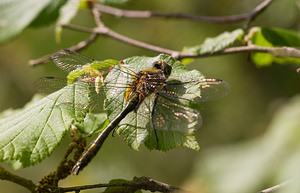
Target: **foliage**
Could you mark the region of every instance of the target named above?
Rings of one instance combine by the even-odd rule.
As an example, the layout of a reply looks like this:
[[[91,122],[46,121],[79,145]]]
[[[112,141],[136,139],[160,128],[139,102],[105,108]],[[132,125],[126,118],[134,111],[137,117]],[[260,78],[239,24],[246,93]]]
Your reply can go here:
[[[277,187],[279,192],[299,192],[300,188],[297,182],[300,178],[298,172],[299,154],[299,95],[292,96],[299,92],[299,78],[296,74],[296,66],[300,64],[300,36],[295,23],[286,24],[290,29],[282,27],[251,27],[250,25],[254,19],[259,20],[259,14],[267,8],[272,1],[265,0],[250,13],[232,16],[216,17],[146,11],[137,11],[105,6],[100,4],[123,6],[130,0],[46,0],[42,1],[32,0],[0,1],[0,43],[6,43],[22,34],[23,30],[47,26],[55,22],[55,34],[58,41],[62,38],[62,30],[66,28],[91,34],[87,39],[73,45],[69,49],[77,51],[91,45],[100,35],[153,51],[163,53],[155,57],[131,57],[121,61],[132,73],[151,67],[152,62],[159,59],[170,60],[173,70],[170,80],[184,81],[205,78],[200,72],[195,70],[190,71],[183,65],[191,62],[194,58],[207,57],[243,52],[249,53],[249,59],[258,67],[267,67],[255,74],[251,71],[257,71],[248,66],[239,71],[237,67],[231,69],[228,78],[233,86],[233,96],[238,90],[238,85],[246,89],[245,93],[239,93],[238,98],[234,98],[230,104],[215,108],[227,113],[219,115],[218,123],[210,122],[211,127],[217,126],[218,137],[214,136],[214,131],[202,131],[201,136],[212,139],[202,139],[201,143],[205,144],[204,152],[196,163],[196,167],[193,178],[184,178],[194,192],[252,192],[257,192],[269,186],[287,181],[287,185]],[[68,73],[68,81],[69,85],[43,98],[37,95],[21,109],[10,109],[0,113],[0,161],[8,162],[13,168],[28,167],[41,162],[57,148],[69,131],[77,133],[73,137],[66,155],[56,169],[63,174],[63,178],[58,178],[55,172],[45,176],[46,185],[53,184],[52,190],[68,191],[66,189],[57,187],[59,181],[69,175],[72,167],[81,154],[87,137],[102,131],[120,112],[126,103],[125,93],[128,88],[118,89],[116,98],[115,89],[107,89],[104,102],[105,112],[93,112],[90,105],[94,100],[92,93],[96,92],[88,86],[73,80],[86,73],[85,68],[77,68]],[[167,124],[166,130],[158,130],[159,145],[157,149],[150,117],[154,98],[148,97],[139,110],[147,111],[144,117],[133,112],[123,119],[115,133],[124,136],[124,140],[133,150],[139,150],[142,145],[151,150],[156,149],[164,151],[180,147],[186,147],[196,150],[201,149],[194,134],[201,121],[200,113],[197,120],[179,110],[178,105],[194,113],[202,109],[197,100],[203,96],[200,88],[205,87],[205,83],[199,82],[194,85],[188,85],[175,88],[181,92],[180,97],[188,100],[173,98],[171,102],[178,102],[169,110],[158,106],[157,111],[164,115],[158,118],[167,120],[174,112],[187,117],[190,121],[173,120]],[[198,32],[193,38],[194,45],[183,47],[182,51],[166,49],[129,38],[112,30],[109,26],[118,27],[105,22],[110,21],[105,13],[119,17],[139,18],[186,19],[221,23],[246,21],[244,26],[237,25],[212,33],[220,35],[203,38],[202,44],[197,40],[203,35]],[[170,41],[169,36],[173,37],[171,32],[165,32],[165,26],[169,26],[173,22],[165,22],[163,27],[144,22],[147,32],[140,28],[124,27],[137,33],[129,37],[144,35],[146,39],[161,36],[163,40],[175,43],[186,38],[176,37]],[[131,181],[115,179],[110,181],[105,192],[125,191],[130,192],[145,190],[160,191],[159,184],[152,189],[147,189],[153,180],[138,184],[138,188],[130,187]],[[268,118],[265,110],[263,117],[255,108],[273,108],[273,102],[279,98],[290,101],[277,106],[282,106],[272,117],[265,134],[249,131],[248,119],[253,125],[258,122],[254,129],[263,127]],[[234,131],[231,135],[237,138],[234,142],[244,140],[243,142],[217,148],[208,149],[206,145],[215,139],[229,135],[227,126],[238,127],[242,121],[241,131]],[[0,166],[0,179],[9,180],[27,188],[33,192],[39,189],[40,184],[36,185],[32,182],[13,175]],[[81,9],[88,10],[94,18],[94,28],[89,28],[70,24],[74,18],[79,18],[86,22],[79,11]],[[118,84],[124,83],[120,76],[121,67],[111,70],[104,81]],[[173,162],[160,163],[160,157],[152,158],[159,163],[159,169],[163,173]],[[176,161],[184,166],[189,161],[189,157],[178,154]],[[110,49],[111,44],[101,40],[100,46],[109,51],[119,54],[119,50]],[[183,29],[187,31],[196,31],[198,27],[186,30],[184,25],[172,28],[176,33]],[[50,59],[49,55],[34,62],[33,66],[40,63],[46,62]],[[68,157],[77,143],[77,152],[73,152],[75,159],[71,161]],[[224,7],[217,6],[214,13],[220,15]],[[246,140],[244,136],[251,136],[259,134],[263,136]],[[101,66],[102,62],[92,60],[87,63]],[[160,7],[173,9],[172,6],[159,2]],[[194,6],[188,12],[199,11],[201,6]],[[200,29],[206,32],[211,27],[202,25]],[[0,72],[0,78],[14,74]],[[1,61],[11,61],[6,53]],[[161,97],[159,102],[168,102],[168,99]],[[266,120],[254,120],[254,115]],[[223,67],[213,69],[220,73]],[[247,118],[239,120],[242,113]],[[272,16],[277,17],[271,6]],[[19,77],[17,78],[16,84],[21,84]],[[165,88],[170,94],[174,90]],[[216,109],[211,115],[216,117]],[[287,75],[288,69],[294,72]],[[244,78],[252,81],[250,85]],[[43,42],[43,48],[49,45]],[[18,59],[24,55],[18,53]],[[221,63],[230,63],[222,59]],[[287,64],[279,67],[275,64]],[[234,114],[234,109],[238,109],[238,113]],[[121,184],[128,184],[125,189]],[[125,55],[130,53],[123,49]],[[198,1],[195,5],[204,4]],[[17,76],[25,76],[22,72]],[[208,6],[211,2],[204,2]],[[244,59],[241,63],[248,63]]]
[[[273,47],[284,46],[299,47],[300,45],[300,33],[292,30],[281,29],[277,28],[255,28],[254,27],[255,31],[251,39],[253,44],[261,46]],[[285,63],[293,63],[300,64],[300,60],[299,58],[287,57],[277,57],[277,56],[282,54],[278,51],[278,53],[275,49],[272,54],[266,53],[252,53],[251,57],[253,61],[256,65],[261,67],[264,66],[268,66],[275,62],[278,63],[284,64]],[[284,55],[288,56],[288,52]]]
[[[95,102],[92,94],[90,93],[95,91],[86,84],[82,82],[78,83],[76,83],[67,86],[38,101],[26,106],[25,108],[11,111],[9,115],[3,116],[0,120],[0,146],[1,152],[0,157],[2,161],[6,160],[18,160],[22,163],[23,167],[34,165],[49,156],[53,151],[61,142],[65,134],[71,127],[72,123],[79,127],[79,131],[86,133],[90,133],[102,129],[106,122],[106,116],[102,113],[99,114],[89,113],[88,106]],[[141,144],[145,144],[149,149],[156,149],[156,140],[150,136],[154,136],[154,132],[151,126],[151,109],[149,109],[147,114],[131,113],[119,124],[121,125],[115,132],[125,135],[125,140],[131,148],[137,150]],[[198,121],[197,119],[192,122],[176,121],[167,121],[174,126],[168,126],[169,131],[163,130],[158,130],[159,146],[161,150],[165,151],[182,146],[198,150],[199,146],[194,135],[195,127]],[[108,88],[106,99],[109,120],[113,120],[115,116],[121,112],[126,102],[125,95],[127,87],[117,89],[113,88]],[[127,65],[128,70],[135,72],[150,68],[153,62],[160,59],[165,59],[170,56],[165,55],[161,55],[152,58],[142,57],[134,57],[124,60]],[[195,79],[203,79],[203,77],[198,71],[189,71],[179,62],[172,62],[173,69],[171,77],[184,82]],[[179,97],[192,100],[200,96],[200,83],[193,85],[186,84],[184,88],[178,87],[176,90],[180,93],[180,89],[187,94]],[[123,70],[111,70],[105,81],[115,85],[122,85],[125,77],[121,77]],[[173,117],[174,111],[178,111],[174,106],[168,109],[158,105],[157,111],[163,113],[165,117]],[[154,96],[143,103],[140,108],[144,111],[148,107],[153,106]],[[43,87],[51,85],[40,85]],[[180,130],[176,128],[187,128]]]
[[[216,37],[212,38],[206,38],[203,44],[195,46],[189,47],[185,47],[183,50],[183,51],[188,52],[193,52],[201,54],[205,54],[214,53],[223,50],[228,47],[232,45],[236,40],[241,39],[244,34],[244,31],[241,29],[237,29],[231,32],[224,32]]]

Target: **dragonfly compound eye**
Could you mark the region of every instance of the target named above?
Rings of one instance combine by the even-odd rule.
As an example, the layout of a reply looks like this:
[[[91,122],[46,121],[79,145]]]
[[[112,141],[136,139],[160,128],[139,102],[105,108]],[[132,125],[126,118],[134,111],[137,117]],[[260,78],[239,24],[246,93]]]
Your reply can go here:
[[[153,68],[158,69],[156,70],[161,70],[164,74],[169,76],[171,73],[172,68],[167,62],[162,60],[157,60],[159,61],[155,61],[153,64]]]

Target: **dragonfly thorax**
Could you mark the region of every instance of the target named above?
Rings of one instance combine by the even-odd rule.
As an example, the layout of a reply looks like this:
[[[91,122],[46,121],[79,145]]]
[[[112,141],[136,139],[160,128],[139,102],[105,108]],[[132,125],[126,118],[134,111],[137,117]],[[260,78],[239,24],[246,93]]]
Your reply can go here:
[[[145,98],[149,96],[153,93],[156,93],[160,91],[165,86],[165,82],[168,78],[171,73],[172,68],[166,61],[160,60],[153,63],[152,68],[141,71],[136,74],[135,73],[134,79],[131,84],[130,84],[126,93],[126,99],[128,102],[132,102],[136,103],[135,111],[136,111]]]

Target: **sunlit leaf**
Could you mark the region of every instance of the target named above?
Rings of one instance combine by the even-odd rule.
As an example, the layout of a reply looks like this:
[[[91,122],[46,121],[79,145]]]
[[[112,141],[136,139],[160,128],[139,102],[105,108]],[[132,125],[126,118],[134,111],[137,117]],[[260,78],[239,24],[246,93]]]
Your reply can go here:
[[[49,0],[42,0],[44,1],[36,0],[25,0],[27,1],[19,0],[11,0],[9,1],[0,1],[0,43],[8,40],[14,37],[23,31],[40,13],[51,1]]]
[[[60,9],[59,16],[59,17],[57,21],[56,30],[56,37],[57,41],[60,41],[60,39],[62,31],[62,25],[69,24],[69,23],[73,18],[76,14],[78,10],[79,6],[81,2],[81,0],[70,0]]]
[[[72,96],[70,103],[80,103],[84,104],[89,102],[88,94],[88,90],[82,92],[82,86],[79,93],[75,84],[69,86],[71,89],[63,89],[51,94],[51,97],[46,97],[38,101],[26,106],[22,109],[11,111],[0,119],[0,160],[3,161],[17,160],[21,162],[23,167],[33,165],[43,160],[45,157],[50,155],[56,147],[60,144],[62,139],[70,127],[73,121],[83,121],[85,116],[86,111],[80,110],[68,105],[57,103],[63,98]]]
[[[183,51],[188,52],[193,52],[199,54],[208,54],[217,52],[222,50],[233,44],[236,40],[242,37],[243,34],[244,36],[244,31],[241,29],[237,29],[231,32],[224,32],[221,34],[215,37],[211,38],[206,38],[203,44],[195,46],[187,47],[184,48]]]
[[[282,46],[299,47],[300,45],[300,34],[294,31],[276,28],[257,28],[258,30],[252,35],[251,39],[252,43],[259,46],[272,47],[276,48],[278,46]],[[283,55],[276,50],[272,53],[252,53],[251,56],[252,61],[259,67],[268,66],[275,62],[276,63],[284,64],[289,63],[291,63],[300,64],[300,60],[299,58],[287,57],[276,57],[279,55]],[[283,54],[288,56],[288,53]]]

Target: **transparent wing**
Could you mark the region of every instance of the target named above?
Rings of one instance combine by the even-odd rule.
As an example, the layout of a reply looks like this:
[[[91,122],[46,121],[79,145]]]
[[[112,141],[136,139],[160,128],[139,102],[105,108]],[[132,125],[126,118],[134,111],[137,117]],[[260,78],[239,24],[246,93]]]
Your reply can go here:
[[[64,104],[75,107],[77,109],[85,109],[89,108],[95,112],[99,112],[103,111],[103,102],[105,98],[105,94],[108,89],[112,91],[123,89],[125,92],[129,84],[129,82],[124,81],[120,82],[108,81],[102,82],[101,86],[95,82],[95,78],[91,77],[80,77],[72,84],[76,84],[76,90],[72,90],[74,89],[71,85],[67,86],[68,78],[48,77],[43,77],[38,79],[34,83],[34,88],[40,93],[45,95],[49,98],[53,100],[57,100],[58,104]],[[72,100],[73,96],[72,92],[76,92],[78,96],[82,95],[86,95],[88,91],[89,102],[88,105],[83,105]],[[58,99],[50,94],[58,90],[62,90],[65,93],[72,93],[68,96],[62,97]],[[119,74],[124,74],[124,73],[128,75],[125,70],[119,70],[122,68],[117,68]]]
[[[205,79],[205,81],[206,85],[201,86],[201,102],[209,101],[213,100],[217,100],[229,94],[230,90],[230,86],[226,81],[218,79]]]
[[[57,104],[67,105],[78,110],[82,110],[95,109],[98,105],[97,100],[99,101],[103,100],[103,96],[102,91],[98,93],[95,90],[95,86],[90,82],[82,81],[78,81],[71,85],[67,85],[67,78],[50,77],[44,77],[40,78],[34,82],[34,87],[38,92],[42,94],[47,95],[46,97],[52,100],[56,101]],[[64,93],[63,96],[58,97],[54,94],[57,90],[61,93]],[[75,100],[76,99],[85,98],[85,102],[83,105],[82,100]]]
[[[157,103],[155,107],[153,117],[153,121],[155,128],[157,131],[161,130],[165,130],[165,131],[169,130],[174,131],[179,131],[184,133],[188,132],[188,129],[196,127],[197,128],[201,126],[202,124],[202,119],[199,113],[195,110],[188,107],[183,106],[179,104],[169,100],[163,97],[158,97]]]
[[[188,100],[195,97],[192,95],[199,91],[198,88],[199,86],[200,90],[200,95],[199,100],[196,101],[198,102],[202,102],[220,99],[221,98],[227,95],[230,91],[230,85],[225,81],[218,79],[196,79],[198,80],[193,80],[185,82],[183,82],[176,80],[172,80],[166,83],[165,90],[167,91],[165,95],[171,99],[179,99]],[[199,85],[196,88],[195,85]]]
[[[95,60],[80,54],[76,52],[71,51],[66,49],[62,49],[52,54],[51,58],[56,65],[61,69],[64,71],[69,73],[70,72],[88,63],[91,63]]]
[[[191,138],[193,138],[195,130],[199,128],[202,124],[202,118],[199,112],[193,109],[186,107],[162,97],[159,97],[156,104],[152,119],[153,119],[153,125],[157,134],[157,142],[155,138],[154,130],[150,131],[149,140],[145,142],[150,144],[146,145],[152,148],[157,147],[160,149],[168,149],[171,147],[177,147],[178,145],[182,145],[187,147],[191,147]]]

